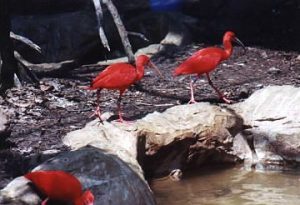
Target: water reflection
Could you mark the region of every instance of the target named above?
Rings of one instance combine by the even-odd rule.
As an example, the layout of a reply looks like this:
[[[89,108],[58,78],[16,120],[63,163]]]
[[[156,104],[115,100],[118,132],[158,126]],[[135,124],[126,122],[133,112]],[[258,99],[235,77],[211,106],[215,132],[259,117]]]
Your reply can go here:
[[[181,182],[174,182],[168,179],[154,180],[151,185],[153,189],[159,205],[234,205],[238,205],[242,204],[249,205],[280,205],[284,204],[289,205],[296,205],[300,204],[300,171],[296,172],[261,172],[249,171],[238,168],[222,169],[211,168],[194,173],[189,173]]]

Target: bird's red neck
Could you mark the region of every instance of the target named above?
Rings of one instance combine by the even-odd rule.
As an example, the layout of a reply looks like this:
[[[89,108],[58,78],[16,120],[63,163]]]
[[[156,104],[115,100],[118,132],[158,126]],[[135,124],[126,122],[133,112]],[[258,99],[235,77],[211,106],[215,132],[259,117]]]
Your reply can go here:
[[[224,57],[224,60],[228,59],[231,55],[233,51],[233,47],[231,41],[231,39],[229,39],[225,37],[224,36],[223,43],[223,44],[225,52],[223,59]]]
[[[137,64],[136,66],[136,70],[137,74],[136,81],[138,81],[142,79],[144,75],[144,71],[145,65],[142,64],[140,65]]]

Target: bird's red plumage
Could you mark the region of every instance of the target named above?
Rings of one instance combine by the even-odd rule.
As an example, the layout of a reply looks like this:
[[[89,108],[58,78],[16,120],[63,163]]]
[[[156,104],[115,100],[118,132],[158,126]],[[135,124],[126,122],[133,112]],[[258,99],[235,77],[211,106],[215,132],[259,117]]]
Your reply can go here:
[[[233,32],[227,31],[223,37],[223,43],[224,49],[214,47],[210,47],[202,49],[196,52],[177,67],[174,71],[174,76],[190,74],[195,74],[199,77],[200,75],[205,73],[209,83],[213,89],[217,92],[219,96],[224,102],[229,103],[231,102],[220,92],[216,86],[214,86],[210,78],[209,73],[213,70],[224,60],[228,59],[231,55],[233,51],[232,41],[233,41],[241,45],[245,49],[244,44],[237,38]],[[195,80],[191,80],[190,84],[191,96],[189,103],[195,103],[194,94],[194,86]]]
[[[37,188],[40,191],[44,194],[49,198],[51,199],[71,202],[80,201],[82,201],[82,189],[81,184],[77,178],[70,174],[63,171],[37,171],[33,172],[30,172],[23,176],[25,177],[31,181]],[[84,205],[83,201],[82,203],[76,203],[79,205]]]
[[[109,66],[103,71],[92,81],[91,85],[91,89],[100,89],[104,88],[111,89],[119,89],[123,88],[125,89],[135,82],[137,75],[136,68],[133,66],[129,64],[123,63],[117,63]]]
[[[136,60],[136,67],[130,64],[124,63],[119,63],[113,64],[109,66],[99,74],[96,78],[92,80],[90,87],[84,88],[90,90],[97,90],[97,107],[94,115],[97,115],[102,122],[101,117],[100,109],[99,105],[100,91],[104,88],[112,90],[119,90],[120,92],[117,104],[118,105],[119,121],[122,122],[124,121],[122,117],[121,110],[121,99],[124,92],[127,88],[136,82],[142,79],[144,75],[144,67],[149,64],[155,67],[150,61],[149,57],[145,55],[139,55]]]
[[[207,48],[205,48],[200,50],[196,52],[182,63],[175,69],[174,74],[175,76],[179,75],[190,74],[198,74],[198,75],[209,72],[216,68],[217,65],[224,59],[225,51],[219,48],[211,47]]]

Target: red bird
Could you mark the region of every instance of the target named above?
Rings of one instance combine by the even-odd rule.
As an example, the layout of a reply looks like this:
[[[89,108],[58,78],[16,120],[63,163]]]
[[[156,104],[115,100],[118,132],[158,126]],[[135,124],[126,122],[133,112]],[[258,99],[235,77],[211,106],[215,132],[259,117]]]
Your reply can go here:
[[[94,197],[92,193],[88,190],[82,193],[82,188],[81,184],[77,178],[70,174],[63,171],[37,171],[31,172],[23,176],[30,180],[39,191],[48,197],[43,201],[41,205],[46,205],[47,201],[50,199],[68,202],[72,202],[73,205],[93,205],[94,201]]]
[[[231,101],[226,98],[213,84],[210,78],[209,73],[213,70],[223,61],[228,59],[231,55],[233,50],[232,41],[237,43],[245,49],[245,47],[241,41],[237,38],[233,32],[227,31],[223,37],[223,41],[224,49],[214,47],[210,47],[202,49],[196,52],[190,57],[183,62],[180,66],[176,68],[174,72],[174,76],[190,74],[196,74],[197,76],[196,80],[191,80],[190,84],[191,96],[189,103],[195,103],[194,94],[194,84],[201,74],[206,74],[208,82],[217,93],[222,100],[227,103],[231,103]]]
[[[94,115],[97,115],[102,122],[99,104],[100,93],[103,88],[114,90],[119,90],[120,94],[117,102],[119,118],[119,121],[122,122],[124,121],[122,117],[121,108],[120,104],[122,96],[125,90],[130,86],[136,82],[142,79],[144,75],[144,69],[146,65],[148,65],[155,69],[160,76],[161,74],[158,69],[150,60],[146,55],[139,55],[136,60],[136,67],[130,64],[126,63],[117,63],[109,66],[99,74],[96,78],[92,80],[91,85],[86,89],[93,90],[97,90],[97,107]]]

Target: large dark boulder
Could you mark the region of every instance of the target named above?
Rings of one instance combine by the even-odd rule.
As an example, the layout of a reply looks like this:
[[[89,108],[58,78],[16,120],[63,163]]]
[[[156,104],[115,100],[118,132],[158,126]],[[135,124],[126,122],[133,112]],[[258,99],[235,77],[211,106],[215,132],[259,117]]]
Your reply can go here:
[[[61,154],[45,162],[34,169],[35,170],[63,170],[71,173],[77,177],[82,184],[84,189],[90,189],[93,193],[95,197],[95,205],[156,205],[155,201],[151,191],[144,179],[143,179],[125,163],[115,155],[106,152],[94,147],[84,147],[75,151],[67,152]],[[28,180],[24,179],[24,177],[18,177],[0,191],[0,204],[15,205],[21,204],[30,205],[35,205],[40,203],[41,201],[37,194],[28,184]]]

